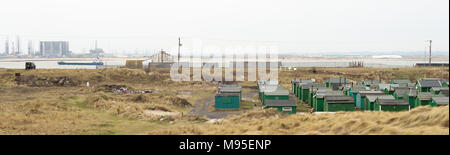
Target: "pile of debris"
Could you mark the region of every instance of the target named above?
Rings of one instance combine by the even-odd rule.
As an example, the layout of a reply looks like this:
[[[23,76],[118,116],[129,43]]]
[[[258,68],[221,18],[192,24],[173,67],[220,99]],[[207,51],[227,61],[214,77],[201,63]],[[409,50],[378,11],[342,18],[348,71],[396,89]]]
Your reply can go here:
[[[118,94],[145,94],[152,93],[152,91],[150,90],[134,90],[129,88],[124,85],[104,85],[103,87],[107,89],[107,91],[108,91]]]
[[[80,82],[70,79],[72,78],[66,77],[38,77],[34,75],[22,76],[24,75],[16,74],[16,76],[15,81],[16,81],[18,85],[27,85],[31,87],[42,87],[61,86],[77,86],[81,83]]]

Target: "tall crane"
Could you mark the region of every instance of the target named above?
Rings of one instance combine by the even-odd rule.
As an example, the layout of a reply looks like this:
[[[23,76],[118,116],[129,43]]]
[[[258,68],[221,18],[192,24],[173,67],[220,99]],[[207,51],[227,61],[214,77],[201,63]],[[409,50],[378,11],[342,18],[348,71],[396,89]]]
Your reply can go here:
[[[431,56],[432,48],[432,40],[428,40],[427,42],[429,42],[429,64],[431,67],[431,61],[432,57],[431,59],[432,55]]]

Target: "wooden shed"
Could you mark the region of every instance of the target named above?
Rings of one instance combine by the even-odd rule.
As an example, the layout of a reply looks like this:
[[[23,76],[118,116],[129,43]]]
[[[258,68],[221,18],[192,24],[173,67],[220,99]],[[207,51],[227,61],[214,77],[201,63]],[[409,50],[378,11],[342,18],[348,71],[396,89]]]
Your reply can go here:
[[[265,92],[272,92],[276,90],[278,90],[276,89],[280,86],[276,85],[271,85],[265,84],[261,84],[259,90],[259,97],[262,103],[264,102],[263,99],[264,101],[264,96]]]
[[[368,110],[368,105],[365,104],[365,100],[367,95],[376,95],[380,96],[381,95],[385,95],[383,91],[359,91],[359,93],[358,93],[355,101],[355,105],[357,109],[362,110]]]
[[[322,112],[325,111],[324,104],[324,98],[327,96],[331,97],[332,96],[345,96],[342,91],[334,91],[331,89],[329,90],[325,89],[323,90],[318,90],[315,94],[313,98],[313,105],[314,111],[318,112]]]
[[[283,87],[279,85],[275,88],[277,89],[267,89],[264,91],[263,100],[263,105],[266,105],[266,100],[289,100],[289,91]]]
[[[442,87],[441,80],[435,79],[425,79],[417,81],[417,83],[416,87],[419,91],[420,92],[431,92],[431,89],[434,87]]]
[[[433,107],[442,106],[448,106],[449,104],[449,97],[439,96],[434,96],[436,97],[432,97],[431,102],[431,104],[429,104]]]
[[[238,93],[217,93],[215,97],[215,109],[222,110],[239,109],[240,107],[240,94]]]
[[[302,86],[305,85],[310,84],[314,82],[313,80],[299,80],[299,81],[296,86],[296,91],[295,95],[300,99],[302,99],[302,94],[303,94],[302,90]]]
[[[291,114],[296,114],[297,110],[297,105],[295,100],[266,100],[265,108],[276,108],[279,112]]]
[[[447,91],[448,92],[449,91],[449,87],[432,87],[430,91],[431,93],[436,95],[441,94],[442,91]]]
[[[340,86],[341,87],[343,85],[351,83],[347,78],[330,78],[330,79],[325,81],[325,83],[326,87],[331,88],[334,90],[338,90]]]
[[[377,99],[396,99],[391,95],[367,95],[365,99],[365,104],[367,105],[367,109],[366,110],[370,111],[374,111],[375,109],[375,103]]]
[[[310,83],[306,84],[301,85],[301,95],[300,93],[302,101],[306,103],[308,102],[308,99],[311,87],[312,89],[317,88],[326,88],[324,84]],[[311,106],[312,106],[312,103],[307,103]]]
[[[325,96],[324,101],[324,111],[330,112],[343,111],[355,111],[354,100],[351,96]]]
[[[415,100],[418,94],[419,93],[417,89],[410,89],[408,93],[404,94],[404,95],[403,99],[406,100],[407,100],[410,105],[411,110],[412,109],[415,108]]]
[[[414,88],[402,87],[397,87],[399,88],[394,88],[395,90],[393,95],[395,98],[395,99],[399,100],[404,99],[403,97],[405,96],[403,95],[409,92],[410,92],[411,88],[412,89]]]
[[[357,85],[359,86],[356,86],[350,89],[349,92],[349,96],[352,96],[354,100],[355,101],[356,101],[357,95],[360,91],[370,91],[370,88],[367,87],[362,85]]]
[[[321,87],[311,87],[309,91],[307,103],[310,104],[311,107],[315,107],[314,106],[315,101],[313,100],[316,98],[314,98],[317,92],[317,91],[322,90],[327,90],[332,91],[332,89],[331,88]],[[321,85],[324,86],[324,84]]]
[[[377,99],[375,102],[374,107],[375,111],[408,111],[410,110],[410,106],[408,102],[405,100],[387,99]]]
[[[300,80],[292,80],[291,83],[291,90],[292,94],[296,94],[296,87],[298,86],[296,86],[299,81]]]
[[[237,93],[239,94],[239,98],[241,101],[242,95],[242,87],[239,85],[222,85],[217,89],[219,89],[218,92],[222,94],[231,93]]]
[[[419,92],[417,96],[416,95],[415,103],[415,107],[424,106],[430,105],[431,103],[431,99],[433,96],[434,95],[430,92]]]

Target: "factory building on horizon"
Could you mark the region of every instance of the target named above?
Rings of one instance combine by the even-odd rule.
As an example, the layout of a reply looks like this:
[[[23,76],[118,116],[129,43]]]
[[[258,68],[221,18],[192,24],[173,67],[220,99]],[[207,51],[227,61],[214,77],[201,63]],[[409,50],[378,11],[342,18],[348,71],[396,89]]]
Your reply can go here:
[[[71,52],[69,49],[69,42],[67,41],[40,41],[40,50],[38,54],[36,54],[42,57],[49,57],[53,58],[62,57],[71,57]]]

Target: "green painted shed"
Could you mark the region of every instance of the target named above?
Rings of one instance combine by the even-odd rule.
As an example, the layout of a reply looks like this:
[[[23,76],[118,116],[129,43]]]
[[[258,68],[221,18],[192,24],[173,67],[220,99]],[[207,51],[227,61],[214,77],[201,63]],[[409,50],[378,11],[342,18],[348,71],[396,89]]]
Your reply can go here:
[[[410,105],[411,110],[412,109],[415,108],[415,100],[418,94],[419,93],[417,89],[410,89],[408,93],[404,94],[404,95],[403,99],[407,100]]]
[[[264,84],[260,86],[259,92],[259,96],[262,103],[263,103],[264,99],[264,96],[266,92],[271,92],[276,91],[279,86],[277,85],[272,85]]]
[[[352,83],[346,78],[330,78],[330,79],[325,81],[325,86],[328,88],[332,88],[333,90],[337,90],[343,85]]]
[[[239,94],[239,98],[241,101],[242,95],[242,87],[239,85],[220,85],[218,89],[218,93],[222,94],[231,93],[235,93]]]
[[[296,93],[295,93],[298,98],[298,99],[302,99],[302,94],[303,94],[302,90],[302,86],[305,85],[310,84],[314,82],[314,80],[299,80],[299,81],[296,86],[297,86]]]
[[[292,94],[296,94],[296,90],[297,84],[299,81],[300,80],[292,80],[291,83],[291,90]]]
[[[308,104],[311,104],[311,107],[314,107],[315,102],[314,100],[316,99],[314,98],[317,92],[317,91],[322,90],[328,90],[332,91],[332,89],[330,88],[326,88],[325,84],[322,84],[323,87],[311,87],[308,95]]]
[[[434,96],[436,97],[432,97],[431,102],[431,104],[429,104],[433,107],[442,106],[448,106],[449,104],[449,97],[439,96]]]
[[[274,89],[267,89],[264,91],[263,100],[263,105],[266,105],[266,100],[289,100],[289,91],[283,87],[279,85]]]
[[[367,87],[363,85],[358,85],[354,87],[352,87],[349,91],[349,96],[352,96],[354,100],[355,101],[356,101],[357,95],[360,91],[370,91],[370,88]]]
[[[424,79],[417,81],[416,86],[416,87],[419,91],[420,92],[431,92],[431,89],[434,87],[442,87],[441,80],[435,79]]]
[[[325,96],[324,101],[324,111],[328,112],[347,111],[355,111],[354,100],[351,96]]]
[[[375,111],[375,103],[377,99],[392,99],[390,100],[396,99],[391,95],[367,95],[365,99],[365,103],[367,106],[367,110],[370,111]]]
[[[434,95],[430,92],[421,92],[416,96],[415,103],[415,107],[424,106],[430,105],[431,103],[431,99],[433,96]]]
[[[408,102],[405,100],[387,99],[377,99],[375,102],[374,107],[375,111],[408,111],[410,110],[410,106]]]
[[[397,89],[396,87],[393,95],[395,98],[395,99],[399,100],[404,99],[404,95],[410,92],[411,88],[412,89],[414,88],[404,87],[398,87]]]
[[[331,97],[334,96],[345,96],[342,91],[334,91],[330,89],[331,90],[318,90],[313,98],[313,105],[314,111],[319,112],[323,112],[325,111],[324,104],[324,98],[327,96]]]
[[[365,104],[365,100],[367,95],[379,95],[377,96],[385,95],[383,91],[359,91],[356,97],[355,104],[356,108],[360,110],[367,110],[369,109],[367,104]]]
[[[275,108],[280,112],[290,114],[296,114],[297,110],[297,105],[295,100],[266,100],[266,105],[263,107],[268,108]]]
[[[222,110],[239,109],[240,107],[240,94],[238,93],[227,93],[221,94],[223,93],[217,93],[215,97],[215,109]]]
[[[308,103],[308,99],[309,99],[308,96],[309,98],[310,89],[319,88],[326,88],[324,84],[313,83],[309,83],[307,84],[302,84],[301,87],[301,98],[303,102],[307,103],[311,106],[312,106],[312,103]]]
[[[430,91],[431,93],[436,95],[441,94],[442,91],[447,91],[448,92],[449,91],[449,87],[432,87]]]

